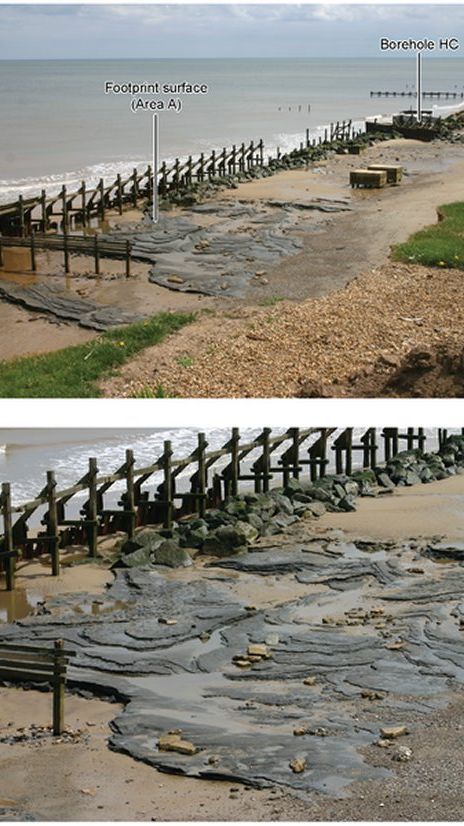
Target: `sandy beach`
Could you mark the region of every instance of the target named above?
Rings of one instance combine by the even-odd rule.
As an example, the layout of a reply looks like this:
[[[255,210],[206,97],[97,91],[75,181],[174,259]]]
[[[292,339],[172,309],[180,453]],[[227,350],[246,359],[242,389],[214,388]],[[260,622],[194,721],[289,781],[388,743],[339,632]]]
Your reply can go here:
[[[46,733],[30,727],[50,725],[50,694],[13,687],[0,689],[2,712],[0,727],[0,768],[4,782],[0,811],[3,820],[31,815],[42,820],[223,820],[248,821],[252,810],[255,820],[425,820],[453,821],[461,819],[461,792],[459,778],[464,731],[461,686],[452,680],[434,708],[424,715],[417,700],[394,715],[397,723],[406,721],[411,733],[401,740],[413,756],[405,762],[395,760],[396,746],[381,750],[372,742],[361,749],[365,765],[387,770],[383,779],[356,780],[346,787],[341,796],[320,793],[296,794],[277,784],[266,789],[253,789],[232,781],[202,780],[168,774],[108,748],[108,740],[114,735],[114,718],[122,712],[122,705],[95,698],[88,699],[66,692],[66,726],[68,734],[56,742]],[[449,543],[461,541],[464,475],[429,484],[394,490],[393,494],[359,500],[356,513],[327,514],[315,522],[300,523],[277,540],[284,551],[291,555],[295,542],[349,543],[361,539],[390,544],[392,559],[402,547],[403,565],[410,565],[415,553],[405,549],[426,539],[436,541],[444,536]],[[64,609],[52,605],[55,596],[68,593],[77,605],[92,595],[105,601],[105,587],[113,576],[92,563],[67,569],[54,583],[40,575],[35,564],[21,571],[21,587],[45,597],[53,613]],[[257,606],[269,611],[322,589],[300,584],[287,575],[259,577],[237,573],[223,582],[232,599],[253,599]],[[193,569],[173,571],[167,577],[173,582],[186,583],[202,576],[213,588],[218,575],[197,556]],[[356,696],[350,700],[351,713],[370,727],[382,716],[382,705]],[[425,575],[442,577],[448,569],[422,556],[419,563]],[[376,588],[369,598],[376,604],[382,591]],[[261,550],[276,544],[276,537],[268,538]],[[357,596],[355,605],[364,605],[368,594]],[[342,595],[338,611],[351,603]],[[7,741],[18,734],[26,738],[21,741]],[[53,790],[46,780],[53,775]],[[450,562],[456,576],[460,569]],[[192,681],[192,702],[196,692]]]

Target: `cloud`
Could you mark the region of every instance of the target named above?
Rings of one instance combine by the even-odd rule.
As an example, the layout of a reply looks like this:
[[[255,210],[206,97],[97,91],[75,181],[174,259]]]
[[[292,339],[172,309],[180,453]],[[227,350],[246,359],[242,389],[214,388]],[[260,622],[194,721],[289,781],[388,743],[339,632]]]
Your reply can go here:
[[[0,3],[0,55],[4,58],[90,58],[96,55],[103,58],[170,57],[210,57],[311,56],[377,55],[378,36],[387,35],[393,37],[461,35],[464,18],[464,6],[343,4],[277,4],[256,5],[238,4],[188,5],[178,4],[168,5],[155,3],[112,5],[95,4],[69,5],[4,5]]]

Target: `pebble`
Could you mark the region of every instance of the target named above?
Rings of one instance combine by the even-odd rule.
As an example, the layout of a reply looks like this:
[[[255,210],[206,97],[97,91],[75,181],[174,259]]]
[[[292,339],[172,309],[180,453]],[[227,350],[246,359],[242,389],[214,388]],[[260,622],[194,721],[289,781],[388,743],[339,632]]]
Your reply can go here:
[[[314,686],[317,682],[317,678],[314,676],[309,676],[303,680],[303,684],[309,686]]]
[[[392,759],[397,762],[407,762],[411,760],[412,756],[412,751],[409,747],[405,746],[399,746],[397,750],[392,756]]]
[[[300,773],[304,772],[307,767],[306,759],[302,758],[295,758],[294,760],[290,761],[289,766],[294,773]]]
[[[403,725],[404,726],[394,726],[384,727],[380,729],[381,737],[389,740],[398,738],[405,735],[409,734],[407,727]]]

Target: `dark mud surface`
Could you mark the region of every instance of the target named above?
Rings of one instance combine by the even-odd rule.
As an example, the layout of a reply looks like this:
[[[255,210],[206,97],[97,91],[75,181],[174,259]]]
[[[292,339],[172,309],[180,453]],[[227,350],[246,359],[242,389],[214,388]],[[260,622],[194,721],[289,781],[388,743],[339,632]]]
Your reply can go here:
[[[27,309],[49,314],[57,318],[76,322],[81,327],[99,331],[141,320],[146,316],[142,314],[129,313],[117,306],[104,306],[60,288],[56,285],[38,284],[24,286],[14,282],[3,281],[0,285],[0,298],[4,299]]]
[[[172,290],[200,293],[205,295],[242,297],[250,286],[256,286],[265,276],[268,267],[272,267],[284,258],[294,255],[302,250],[303,244],[297,233],[316,231],[314,213],[337,213],[351,210],[347,199],[319,199],[307,202],[274,200],[252,203],[244,201],[221,201],[189,208],[188,216],[162,215],[158,224],[145,232],[113,233],[104,239],[109,242],[114,239],[130,239],[133,244],[133,254],[139,259],[154,265],[149,277],[151,282]],[[213,222],[207,226],[195,221],[196,216],[212,216]]]
[[[430,548],[439,541],[411,541],[400,543],[345,542],[323,537],[316,542],[289,540],[240,555],[177,573],[166,573],[162,567],[119,571],[105,598],[105,612],[95,615],[78,613],[84,596],[63,596],[47,602],[45,615],[28,617],[2,629],[1,639],[26,643],[61,638],[78,653],[70,670],[70,685],[90,694],[124,699],[126,709],[114,720],[111,747],[163,770],[196,777],[233,780],[256,787],[279,785],[300,793],[317,790],[339,797],[352,781],[386,777],[389,768],[366,761],[364,748],[376,743],[382,726],[408,725],[445,705],[450,691],[464,682],[464,645],[461,627],[464,616],[464,571],[458,560],[439,565],[430,558]],[[198,750],[193,755],[159,750],[159,736],[177,730]],[[262,587],[268,594],[293,581],[299,597],[282,603],[263,604]],[[249,645],[266,645],[267,655],[245,663]],[[296,760],[304,760],[304,770],[296,774],[289,765]],[[250,581],[257,600],[250,604]]]

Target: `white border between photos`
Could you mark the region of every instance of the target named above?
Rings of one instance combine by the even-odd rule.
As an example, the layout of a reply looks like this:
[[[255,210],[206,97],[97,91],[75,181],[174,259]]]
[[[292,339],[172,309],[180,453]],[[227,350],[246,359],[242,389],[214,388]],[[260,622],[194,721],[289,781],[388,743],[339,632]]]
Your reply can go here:
[[[309,426],[342,427],[354,426],[359,427],[464,427],[464,402],[460,399],[159,399],[155,400],[147,399],[2,399],[0,403],[0,427],[73,428],[125,428],[186,427],[205,428],[222,426],[255,427]]]

